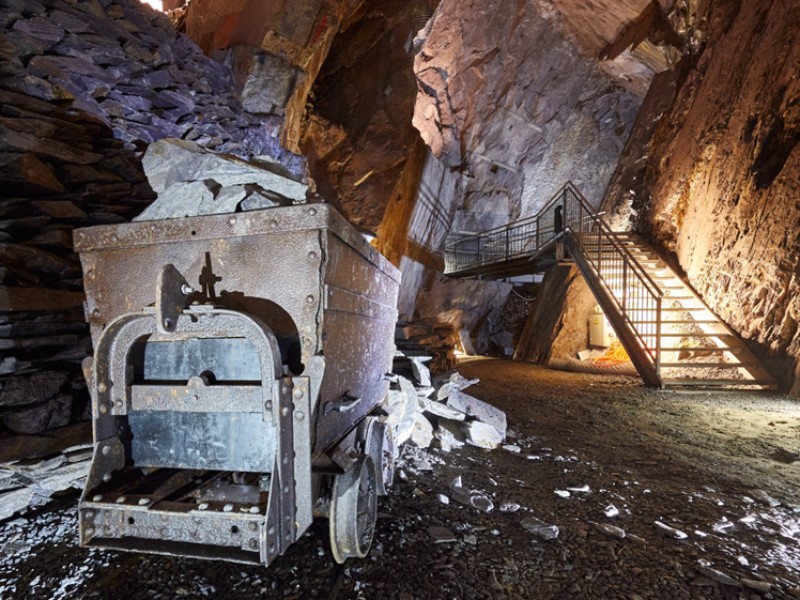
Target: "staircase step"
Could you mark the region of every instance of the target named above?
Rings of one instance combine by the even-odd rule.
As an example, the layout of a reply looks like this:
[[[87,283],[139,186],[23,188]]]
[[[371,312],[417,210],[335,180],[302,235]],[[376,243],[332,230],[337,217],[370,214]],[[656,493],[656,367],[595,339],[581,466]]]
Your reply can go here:
[[[675,363],[663,362],[659,365],[663,368],[688,368],[692,369],[699,368],[721,368],[725,369],[742,368],[747,368],[752,366],[752,365],[741,363],[731,363],[723,362],[709,363],[673,362]]]
[[[663,346],[659,349],[663,352],[680,352],[684,351],[689,352],[731,352],[731,353],[748,351],[742,346],[732,346],[710,347],[665,347]]]
[[[661,380],[665,386],[724,386],[761,386],[774,387],[774,381],[752,379],[754,380],[742,379],[717,379],[685,378],[669,378]]]

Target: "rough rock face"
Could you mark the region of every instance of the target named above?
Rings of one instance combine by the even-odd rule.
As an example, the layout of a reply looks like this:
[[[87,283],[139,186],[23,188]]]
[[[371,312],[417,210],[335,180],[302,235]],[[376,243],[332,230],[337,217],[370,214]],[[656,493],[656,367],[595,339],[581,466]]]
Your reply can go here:
[[[461,170],[470,178],[465,186],[463,202],[453,221],[453,229],[474,230],[485,229],[534,212],[567,180],[573,180],[592,203],[598,204],[639,106],[639,98],[623,90],[597,67],[597,61],[573,43],[559,15],[542,2],[519,2],[511,8],[506,2],[490,2],[443,0],[423,36],[414,42],[421,46],[414,63],[419,87],[413,122],[435,156],[450,168]]]
[[[645,165],[646,193],[634,200],[634,209],[640,211],[640,227],[675,256],[692,284],[719,315],[751,342],[751,347],[765,357],[774,374],[789,386],[797,376],[793,362],[800,358],[800,240],[797,233],[800,228],[800,80],[800,6],[797,2],[769,1],[754,3],[729,0],[712,4],[707,20],[706,45],[679,91],[675,103],[661,120],[650,143],[651,152]]]
[[[398,193],[397,187],[404,178],[416,179],[413,173],[417,167],[409,159],[418,134],[411,124],[416,88],[410,44],[414,32],[412,15],[414,4],[403,0],[371,1],[358,20],[337,36],[312,90],[311,114],[302,144],[303,150],[309,157],[309,168],[323,197],[337,206],[352,223],[374,232],[383,222],[390,198]]]
[[[451,280],[441,276],[437,276],[428,290],[421,292],[418,297],[416,306],[419,316],[423,318],[433,318],[450,323],[461,333],[461,347],[471,344],[477,353],[484,353],[488,351],[490,338],[497,332],[495,327],[511,288],[511,284],[500,282],[486,282],[471,280]]]
[[[577,352],[587,347],[588,339],[588,318],[596,302],[577,266],[555,266],[547,272],[531,309],[514,355],[515,359],[548,364],[555,360],[569,357],[574,358]]]
[[[280,148],[274,120],[256,118],[244,111],[230,93],[231,72],[204,56],[198,47],[184,36],[177,35],[165,16],[134,0],[35,1],[7,0],[0,8],[0,201],[0,419],[5,427],[28,432],[61,426],[82,416],[87,397],[79,364],[91,349],[82,310],[83,297],[80,265],[71,245],[74,227],[123,222],[134,217],[155,197],[142,172],[140,153],[151,141],[174,135],[210,148],[244,156],[272,155],[297,176],[305,173],[304,161]]]

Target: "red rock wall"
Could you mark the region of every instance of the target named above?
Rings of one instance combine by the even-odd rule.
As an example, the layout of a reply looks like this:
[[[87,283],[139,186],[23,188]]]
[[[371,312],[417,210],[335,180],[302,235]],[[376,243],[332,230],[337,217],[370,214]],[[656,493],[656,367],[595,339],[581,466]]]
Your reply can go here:
[[[712,3],[705,28],[706,44],[679,90],[675,102],[662,117],[650,141],[645,170],[644,195],[633,202],[640,213],[640,228],[650,234],[665,250],[673,252],[694,287],[724,320],[734,327],[767,362],[767,366],[786,385],[798,390],[796,365],[800,355],[800,151],[800,2],[793,0],[765,0],[747,3],[730,0]]]

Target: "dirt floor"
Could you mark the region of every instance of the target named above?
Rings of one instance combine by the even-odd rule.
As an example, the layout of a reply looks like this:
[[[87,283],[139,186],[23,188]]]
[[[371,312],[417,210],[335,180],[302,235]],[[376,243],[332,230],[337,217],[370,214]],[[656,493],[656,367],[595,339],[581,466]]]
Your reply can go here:
[[[0,598],[286,598],[431,598],[584,598],[637,600],[645,598],[800,598],[800,402],[769,393],[663,391],[646,389],[634,378],[565,373],[528,364],[492,359],[475,359],[460,363],[459,372],[482,381],[466,391],[507,411],[511,443],[522,451],[465,448],[451,452],[408,450],[403,471],[389,496],[381,500],[375,542],[368,558],[336,566],[327,549],[327,521],[321,521],[270,568],[80,549],[76,542],[76,500],[74,494],[27,516],[0,523]],[[459,474],[465,487],[490,494],[495,508],[488,512],[440,500],[438,495],[452,496],[449,484]],[[532,517],[559,528],[556,539],[545,540],[531,531]]]

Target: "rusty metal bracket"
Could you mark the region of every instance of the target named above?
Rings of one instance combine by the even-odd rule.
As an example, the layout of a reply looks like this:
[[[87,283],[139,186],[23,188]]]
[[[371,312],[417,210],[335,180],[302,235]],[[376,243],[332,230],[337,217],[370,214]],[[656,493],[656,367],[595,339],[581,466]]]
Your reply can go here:
[[[185,307],[188,297],[194,290],[174,265],[166,264],[160,271],[157,284],[156,301],[157,324],[160,332],[165,333],[171,333],[176,330],[178,318]]]

